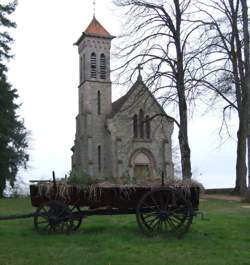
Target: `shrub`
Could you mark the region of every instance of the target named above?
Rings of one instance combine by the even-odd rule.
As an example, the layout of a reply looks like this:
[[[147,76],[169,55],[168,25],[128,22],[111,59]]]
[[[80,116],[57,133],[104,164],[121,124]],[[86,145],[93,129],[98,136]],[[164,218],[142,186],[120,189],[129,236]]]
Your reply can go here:
[[[95,184],[99,181],[94,177],[90,176],[90,175],[83,171],[72,170],[70,173],[69,178],[67,180],[68,183],[71,184],[86,185],[90,185]]]

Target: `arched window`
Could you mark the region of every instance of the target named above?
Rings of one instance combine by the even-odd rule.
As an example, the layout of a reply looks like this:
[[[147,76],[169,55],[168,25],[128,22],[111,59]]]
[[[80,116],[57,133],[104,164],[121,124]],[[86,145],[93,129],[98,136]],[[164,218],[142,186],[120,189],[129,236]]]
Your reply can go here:
[[[148,140],[151,136],[151,128],[149,115],[146,115],[146,137]]]
[[[139,114],[139,124],[140,138],[144,138],[144,113],[142,109],[140,109]]]
[[[133,117],[133,130],[134,138],[138,138],[138,119],[136,113]]]
[[[102,160],[101,162],[102,158],[101,151],[101,147],[99,144],[98,149],[98,171],[101,172],[102,166],[102,162],[101,164]]]
[[[100,78],[102,79],[106,79],[106,59],[104,54],[101,54],[100,59]]]
[[[97,93],[97,114],[100,115],[101,113],[101,94],[99,90]]]
[[[96,55],[97,54],[93,53],[91,55],[91,78],[96,78]]]

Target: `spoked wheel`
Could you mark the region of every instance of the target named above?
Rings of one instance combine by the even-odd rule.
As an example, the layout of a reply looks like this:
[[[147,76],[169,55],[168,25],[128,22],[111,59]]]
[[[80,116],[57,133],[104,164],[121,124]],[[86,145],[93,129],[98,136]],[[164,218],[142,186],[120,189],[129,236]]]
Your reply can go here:
[[[72,230],[74,231],[78,230],[80,226],[82,221],[81,212],[79,206],[75,205],[71,205],[73,206],[69,206],[69,207],[71,214],[72,226]]]
[[[58,232],[63,233],[67,233],[72,231],[74,226],[73,227],[73,222],[71,218],[71,212],[67,205],[62,202],[58,201],[51,201],[45,203],[38,208],[34,216],[34,226],[36,230],[40,233],[46,234],[49,233],[56,233]]]
[[[193,216],[193,209],[192,205],[183,195],[180,191],[174,189],[168,188],[160,188],[154,189],[144,194],[144,195],[140,200],[137,206],[136,215],[138,224],[143,233],[147,235],[152,236],[161,234],[167,236],[172,235],[177,237],[181,237],[187,231],[189,227],[192,222]]]

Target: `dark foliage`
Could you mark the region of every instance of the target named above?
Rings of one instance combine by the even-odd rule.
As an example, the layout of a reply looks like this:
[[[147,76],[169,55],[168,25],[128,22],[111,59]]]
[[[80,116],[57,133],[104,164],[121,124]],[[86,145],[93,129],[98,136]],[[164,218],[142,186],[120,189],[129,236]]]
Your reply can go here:
[[[13,40],[5,29],[13,28],[17,25],[8,19],[8,15],[12,14],[15,10],[17,3],[18,2],[14,1],[5,5],[0,4],[0,196],[2,198],[7,179],[13,187],[17,173],[20,166],[26,167],[26,163],[29,157],[26,151],[28,146],[27,137],[28,133],[24,125],[24,123],[17,114],[18,107],[20,106],[14,102],[18,97],[17,90],[12,88],[7,79],[7,68],[6,63],[12,56],[10,53],[10,45]]]

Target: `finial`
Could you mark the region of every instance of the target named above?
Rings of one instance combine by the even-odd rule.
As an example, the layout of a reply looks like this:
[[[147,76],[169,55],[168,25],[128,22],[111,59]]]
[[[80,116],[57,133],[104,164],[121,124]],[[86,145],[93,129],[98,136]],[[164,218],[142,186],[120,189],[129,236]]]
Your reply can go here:
[[[141,64],[137,64],[139,65],[135,68],[138,70],[138,78],[136,79],[142,79],[141,74],[141,70],[143,70],[143,66],[142,68]]]
[[[95,17],[96,5],[96,0],[93,0],[93,17]]]

